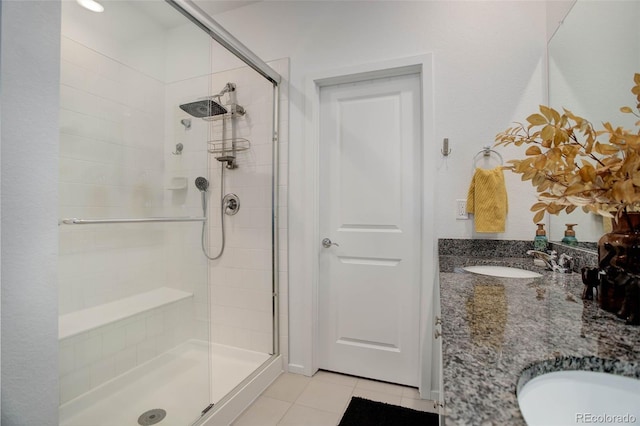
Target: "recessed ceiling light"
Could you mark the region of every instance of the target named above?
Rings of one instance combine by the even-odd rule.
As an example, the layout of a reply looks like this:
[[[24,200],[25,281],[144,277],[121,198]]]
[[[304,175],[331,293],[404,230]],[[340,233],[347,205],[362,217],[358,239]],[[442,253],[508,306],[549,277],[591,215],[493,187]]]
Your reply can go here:
[[[91,11],[96,12],[103,12],[104,8],[101,4],[94,0],[76,0],[79,5]]]

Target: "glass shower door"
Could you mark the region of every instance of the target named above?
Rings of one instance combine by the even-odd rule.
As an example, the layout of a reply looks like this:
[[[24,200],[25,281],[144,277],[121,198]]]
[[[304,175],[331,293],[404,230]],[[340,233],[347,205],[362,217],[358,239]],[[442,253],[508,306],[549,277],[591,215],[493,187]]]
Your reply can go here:
[[[210,92],[210,37],[165,2],[105,2],[103,14],[82,9],[77,2],[62,2],[60,141],[59,270],[60,424],[67,426],[143,424],[189,425],[211,404],[210,309],[207,261],[199,250],[203,219],[200,191],[192,184],[196,177],[207,175],[207,126],[184,115],[179,105]]]

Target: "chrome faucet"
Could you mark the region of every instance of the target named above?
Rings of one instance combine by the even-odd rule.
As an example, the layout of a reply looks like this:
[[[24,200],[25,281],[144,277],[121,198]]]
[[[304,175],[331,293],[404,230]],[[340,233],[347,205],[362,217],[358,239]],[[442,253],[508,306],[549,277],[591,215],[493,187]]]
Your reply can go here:
[[[565,253],[562,253],[559,258],[558,263],[561,268],[563,268],[563,272],[567,273],[571,273],[573,270],[573,258]]]
[[[572,258],[564,253],[560,255],[559,262],[561,263],[555,262],[558,257],[556,251],[551,251],[548,253],[536,250],[530,250],[525,253],[534,257],[534,258],[543,260],[545,264],[548,269],[555,272],[570,273],[571,269],[570,265]]]

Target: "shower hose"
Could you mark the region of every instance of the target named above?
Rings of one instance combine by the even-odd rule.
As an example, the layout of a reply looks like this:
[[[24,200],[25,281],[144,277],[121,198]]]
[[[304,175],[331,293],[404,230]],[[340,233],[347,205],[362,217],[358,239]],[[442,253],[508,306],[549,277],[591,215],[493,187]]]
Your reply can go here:
[[[220,200],[220,206],[221,242],[221,247],[219,253],[213,257],[208,254],[205,243],[205,235],[207,220],[207,208],[206,191],[202,191],[202,199],[203,215],[205,219],[202,224],[201,242],[201,246],[203,253],[208,260],[217,260],[223,255],[225,247],[225,239],[224,216],[225,216],[224,209],[224,204],[223,200],[224,196],[224,173],[225,166],[221,162]]]

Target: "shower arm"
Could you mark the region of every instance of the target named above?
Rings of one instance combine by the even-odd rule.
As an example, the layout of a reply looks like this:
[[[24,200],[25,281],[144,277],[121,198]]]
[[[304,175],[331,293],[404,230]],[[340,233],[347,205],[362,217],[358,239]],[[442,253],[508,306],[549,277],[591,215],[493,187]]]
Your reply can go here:
[[[233,92],[236,90],[236,86],[234,83],[228,82],[220,92],[216,95],[213,96],[216,97],[220,98],[222,95]]]
[[[211,99],[216,99],[218,102],[218,104],[222,105],[222,101],[221,99],[223,95],[228,94],[235,92],[236,88],[236,86],[234,83],[228,82],[220,92],[216,94],[210,96]],[[229,102],[233,102],[233,101],[230,96],[229,98]]]

